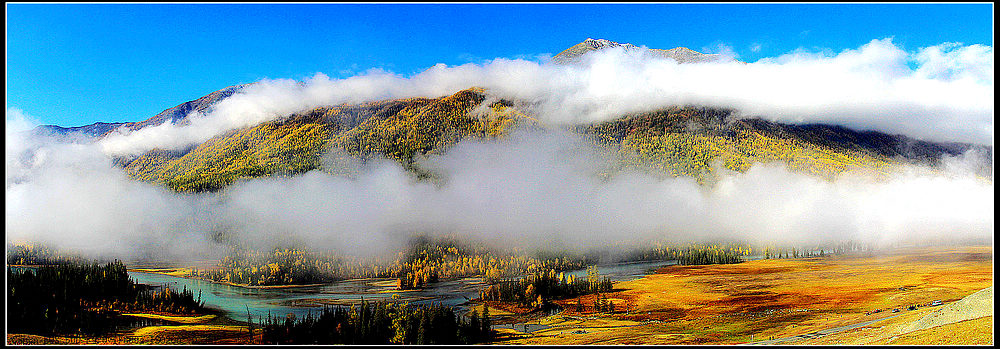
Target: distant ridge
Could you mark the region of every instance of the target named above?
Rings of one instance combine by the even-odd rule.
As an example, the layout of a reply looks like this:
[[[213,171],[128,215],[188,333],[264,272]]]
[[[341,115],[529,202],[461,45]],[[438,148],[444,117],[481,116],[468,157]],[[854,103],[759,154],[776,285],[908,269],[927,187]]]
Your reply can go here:
[[[59,135],[76,134],[81,134],[92,137],[99,137],[111,131],[124,124],[125,123],[110,123],[98,122],[93,124],[83,126],[71,127],[63,127],[55,125],[41,125],[32,130],[33,134],[37,135],[46,133]]]
[[[120,127],[124,127],[130,130],[137,130],[147,126],[155,126],[170,121],[175,123],[182,122],[187,115],[194,111],[205,112],[215,103],[232,95],[252,84],[244,84],[224,88],[194,100],[186,102],[165,110],[143,121],[136,122],[112,123],[97,122],[89,125],[73,127],[64,127],[53,125],[42,125],[35,128],[32,132],[36,134],[45,132],[58,135],[79,134],[92,137],[102,137]]]
[[[191,101],[186,102],[171,108],[167,109],[148,119],[140,122],[131,122],[122,124],[127,128],[131,130],[137,130],[147,126],[153,126],[162,124],[169,121],[176,123],[180,122],[190,113],[194,111],[205,112],[213,105],[217,102],[227,98],[251,84],[244,84],[227,87],[213,92],[207,95]]]
[[[705,54],[683,47],[679,47],[667,50],[659,49],[645,49],[629,43],[620,43],[604,39],[597,39],[587,38],[586,40],[575,45],[557,54],[552,60],[553,63],[562,64],[567,64],[579,61],[582,56],[590,52],[602,50],[610,48],[622,48],[627,51],[647,53],[656,58],[667,58],[672,59],[680,63],[693,63],[721,61],[725,59],[723,56],[716,54]]]

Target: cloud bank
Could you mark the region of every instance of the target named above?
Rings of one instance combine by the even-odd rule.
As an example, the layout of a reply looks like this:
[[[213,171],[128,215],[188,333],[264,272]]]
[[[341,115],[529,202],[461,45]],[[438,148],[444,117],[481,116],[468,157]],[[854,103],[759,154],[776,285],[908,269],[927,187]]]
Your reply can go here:
[[[874,130],[926,140],[993,144],[993,47],[946,43],[909,52],[895,45],[891,39],[881,39],[840,53],[799,51],[750,63],[727,62],[680,64],[668,59],[656,59],[614,48],[588,54],[580,65],[559,65],[519,59],[495,59],[484,63],[453,66],[439,64],[409,78],[378,69],[345,79],[332,79],[320,73],[302,82],[284,79],[262,81],[216,104],[207,114],[192,114],[187,125],[165,124],[130,132],[122,130],[101,140],[102,148],[108,154],[138,154],[153,148],[179,149],[205,141],[218,134],[322,106],[409,97],[441,97],[472,86],[485,87],[491,96],[527,101],[534,117],[551,125],[589,123],[613,119],[626,113],[643,112],[674,105],[696,105],[734,109],[742,116],[753,116],[786,123],[822,123],[840,125],[860,130]]]
[[[7,143],[6,228],[8,241],[36,241],[87,254],[131,258],[150,256],[169,259],[210,258],[224,251],[211,237],[218,232],[228,232],[234,240],[261,247],[290,244],[363,257],[396,252],[413,232],[447,233],[501,247],[587,249],[615,244],[636,245],[655,239],[679,241],[731,240],[802,245],[849,240],[882,244],[916,241],[926,238],[991,238],[993,227],[993,183],[976,177],[966,164],[971,158],[949,158],[945,173],[914,168],[884,181],[849,173],[832,182],[789,171],[779,164],[758,164],[745,173],[724,173],[716,187],[701,187],[691,178],[657,178],[638,172],[623,172],[604,180],[594,175],[610,166],[611,159],[572,133],[525,131],[501,141],[462,141],[446,153],[421,160],[420,165],[445,176],[442,183],[417,182],[394,161],[371,162],[356,169],[354,179],[315,171],[298,176],[254,179],[238,183],[218,193],[178,194],[156,185],[130,180],[110,162],[98,144],[49,142],[36,138],[9,138]]]

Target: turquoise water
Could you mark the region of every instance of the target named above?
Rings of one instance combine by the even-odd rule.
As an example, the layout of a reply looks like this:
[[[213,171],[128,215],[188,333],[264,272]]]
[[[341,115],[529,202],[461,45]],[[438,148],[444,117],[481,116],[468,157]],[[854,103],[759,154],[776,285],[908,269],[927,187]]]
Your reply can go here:
[[[206,306],[225,311],[232,318],[238,320],[246,320],[248,311],[254,322],[269,315],[284,317],[290,313],[298,317],[304,316],[310,313],[317,314],[324,306],[317,301],[335,301],[344,302],[359,301],[362,297],[366,300],[390,299],[393,294],[398,294],[400,299],[415,304],[434,302],[467,310],[470,299],[478,297],[478,292],[482,284],[480,278],[471,278],[441,282],[423,290],[397,291],[391,286],[380,286],[375,284],[393,279],[366,279],[342,281],[328,285],[278,289],[253,289],[219,284],[200,280],[183,278],[159,274],[131,272],[129,273],[136,282],[151,285],[164,285],[176,290],[188,289],[193,291],[197,297],[199,291]],[[623,281],[639,278],[660,267],[676,264],[675,260],[598,266],[598,270],[602,277],[607,277],[613,281]],[[581,277],[586,277],[586,270],[579,270],[566,273]]]
[[[293,313],[296,317],[303,317],[310,313],[315,315],[322,310],[324,301],[343,302],[356,302],[362,299],[371,300],[390,299],[393,294],[398,294],[400,300],[416,304],[432,302],[453,306],[467,305],[469,299],[478,296],[477,279],[473,278],[439,283],[433,287],[422,290],[406,291],[396,291],[390,286],[378,286],[373,283],[392,279],[370,279],[342,281],[328,285],[277,289],[256,289],[219,284],[206,281],[151,273],[129,272],[130,276],[138,283],[157,286],[166,286],[178,291],[186,289],[193,291],[196,297],[201,293],[201,299],[206,306],[225,311],[229,317],[238,320],[246,320],[248,312],[255,322],[269,315],[283,317]]]
[[[390,299],[396,293],[400,300],[416,304],[433,302],[456,307],[461,311],[467,311],[470,299],[478,297],[482,278],[469,278],[436,283],[431,287],[422,290],[400,291],[391,286],[380,286],[393,279],[362,279],[342,281],[327,285],[277,289],[257,289],[232,286],[205,281],[152,273],[128,272],[134,282],[154,286],[165,286],[177,291],[191,290],[206,306],[223,311],[231,318],[237,320],[246,320],[248,312],[254,322],[267,318],[269,314],[273,316],[284,317],[291,313],[300,318],[310,313],[317,314],[323,309],[323,302],[349,303],[364,300]],[[624,281],[638,278],[662,266],[677,264],[673,261],[646,262],[598,266],[601,277],[607,277],[614,281]],[[586,278],[586,269],[566,273]]]

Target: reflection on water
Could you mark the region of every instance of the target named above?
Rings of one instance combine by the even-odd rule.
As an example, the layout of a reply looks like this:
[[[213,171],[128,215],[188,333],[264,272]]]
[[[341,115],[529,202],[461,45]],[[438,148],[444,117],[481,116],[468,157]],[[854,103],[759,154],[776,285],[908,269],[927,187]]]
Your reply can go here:
[[[623,263],[607,265],[601,265],[597,266],[600,277],[609,279],[616,282],[633,280],[652,273],[657,269],[666,266],[678,264],[673,260],[668,261],[639,262],[629,263]],[[587,274],[586,269],[582,269],[567,273],[567,276],[572,275],[578,278],[586,278]]]

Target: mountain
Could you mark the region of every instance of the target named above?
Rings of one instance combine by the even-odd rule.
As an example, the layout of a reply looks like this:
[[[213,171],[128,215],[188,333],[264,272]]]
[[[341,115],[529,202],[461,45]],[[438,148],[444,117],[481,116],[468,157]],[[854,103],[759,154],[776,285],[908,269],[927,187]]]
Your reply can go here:
[[[229,87],[216,91],[195,100],[189,101],[163,111],[152,117],[146,120],[139,122],[124,123],[123,126],[130,130],[137,130],[144,127],[159,125],[169,121],[180,124],[184,123],[184,118],[192,112],[199,112],[204,113],[213,105],[217,102],[230,96],[252,84],[244,84]]]
[[[962,143],[939,143],[916,140],[902,135],[890,135],[873,131],[856,131],[840,126],[814,124],[808,125],[790,125],[754,118],[733,120],[729,110],[693,107],[673,107],[657,111],[624,116],[618,119],[576,128],[580,133],[591,135],[598,142],[618,151],[623,165],[641,168],[668,175],[696,177],[701,184],[715,180],[715,164],[719,163],[728,170],[743,172],[755,163],[780,162],[786,164],[789,169],[830,179],[846,171],[860,171],[882,176],[900,164],[916,164],[938,166],[943,155],[957,156],[972,148],[978,148],[988,159],[992,159],[992,148]],[[981,175],[991,177],[992,169],[987,167]]]
[[[563,64],[567,64],[577,62],[587,53],[610,48],[621,48],[627,51],[644,53],[656,58],[667,58],[672,59],[680,63],[693,63],[721,61],[727,58],[717,54],[705,54],[683,47],[679,47],[667,50],[659,49],[646,49],[627,43],[619,43],[603,39],[597,39],[587,38],[586,40],[571,47],[561,52],[552,58],[552,63]]]
[[[120,161],[126,171],[132,178],[163,183],[177,191],[209,191],[221,189],[239,179],[275,175],[289,175],[319,169],[333,173],[349,174],[350,168],[340,165],[379,157],[395,160],[419,177],[430,176],[414,164],[414,157],[439,153],[464,138],[502,137],[512,130],[514,124],[532,122],[503,102],[489,104],[489,114],[482,116],[473,116],[469,113],[486,100],[483,89],[471,88],[446,97],[434,98],[413,98],[383,101],[354,105],[324,107],[217,136],[185,153],[150,151],[136,158]],[[332,149],[326,157],[326,165],[321,160],[321,154]]]
[[[487,116],[470,115],[486,98],[483,89],[471,88],[445,97],[389,100],[353,105],[323,107],[277,120],[219,135],[187,152],[150,151],[138,157],[121,162],[126,172],[135,179],[162,183],[177,191],[212,191],[221,189],[240,179],[276,175],[292,175],[318,169],[331,173],[350,174],[350,164],[378,157],[394,160],[419,178],[432,177],[415,162],[418,157],[441,153],[464,138],[502,138],[518,127],[545,127],[522,113],[508,101],[491,102]],[[943,154],[956,155],[974,146],[965,144],[940,144],[869,131],[861,132],[831,125],[788,125],[757,119],[730,120],[731,111],[696,107],[674,107],[654,112],[629,115],[610,121],[575,127],[576,131],[590,138],[597,144],[618,154],[621,169],[632,167],[666,175],[694,177],[703,183],[713,182],[716,161],[732,171],[745,171],[754,163],[778,161],[787,164],[791,169],[828,178],[851,169],[881,174],[902,163],[934,164]]]
[[[168,121],[179,123],[190,113],[195,111],[204,112],[215,103],[232,95],[250,84],[231,86],[211,93],[195,100],[189,101],[165,110],[150,118],[140,122],[110,123],[99,122],[89,125],[67,128],[54,125],[42,125],[33,130],[34,133],[47,132],[58,135],[79,134],[92,137],[102,137],[108,133],[120,127],[124,127],[131,130],[137,130],[144,127],[159,125]]]
[[[436,175],[420,167],[419,158],[444,152],[463,139],[504,138],[517,128],[548,128],[518,108],[519,101],[487,100],[484,89],[472,87],[447,96],[385,100],[361,104],[324,106],[254,126],[230,131],[183,151],[152,150],[135,157],[117,158],[116,162],[132,178],[162,184],[174,190],[185,192],[216,191],[243,179],[271,176],[287,176],[314,170],[351,176],[357,164],[376,158],[392,159],[420,179],[434,180]],[[986,164],[992,163],[992,147],[955,143],[936,143],[872,131],[861,132],[833,125],[790,125],[758,119],[734,119],[730,110],[683,106],[677,106],[649,112],[626,115],[604,122],[577,126],[572,129],[617,156],[619,166],[611,171],[633,168],[664,176],[690,176],[709,186],[717,177],[718,164],[729,170],[743,172],[755,163],[782,162],[792,170],[827,178],[852,170],[884,175],[900,164],[939,165],[942,155],[957,155],[976,147],[986,155]],[[137,129],[169,121],[182,124],[191,111],[205,112],[215,103],[241,90],[246,84],[224,88],[198,99],[177,105],[141,122],[114,124],[101,123],[68,129],[46,126],[53,130],[81,132],[98,138],[117,127]],[[587,52],[616,45],[632,50],[640,49],[633,45],[589,39],[566,50],[557,57],[562,62],[572,61]],[[719,59],[682,48],[649,51],[685,62]],[[987,165],[981,174],[992,179],[992,167]]]
[[[110,123],[98,122],[89,125],[74,127],[62,127],[54,125],[41,125],[32,130],[33,134],[38,135],[45,133],[59,135],[80,134],[91,137],[99,137],[111,131],[124,124],[125,123]]]

